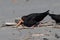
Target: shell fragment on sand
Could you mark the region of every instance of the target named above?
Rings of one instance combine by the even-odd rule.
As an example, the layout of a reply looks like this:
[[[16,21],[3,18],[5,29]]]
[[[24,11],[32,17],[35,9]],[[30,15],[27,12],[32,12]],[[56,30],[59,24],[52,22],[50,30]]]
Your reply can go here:
[[[32,36],[49,36],[49,34],[32,34]]]
[[[4,23],[7,25],[16,25],[16,23]]]
[[[2,23],[2,27],[9,26],[15,26],[17,24],[15,23],[11,23],[7,22],[3,24]]]

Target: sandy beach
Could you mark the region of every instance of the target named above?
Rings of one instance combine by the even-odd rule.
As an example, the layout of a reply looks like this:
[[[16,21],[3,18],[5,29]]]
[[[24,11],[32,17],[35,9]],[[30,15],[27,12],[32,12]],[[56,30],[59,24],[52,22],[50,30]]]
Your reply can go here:
[[[27,0],[29,1],[23,0],[16,0],[14,3],[10,0],[0,0],[0,40],[60,40],[60,28],[57,28],[58,26],[58,25],[55,26],[57,27],[53,26],[56,28],[53,28],[50,26],[51,27],[46,26],[48,27],[45,26],[41,27],[37,27],[33,29],[23,29],[17,28],[13,28],[13,26],[9,26],[8,28],[8,26],[4,27],[1,27],[2,24],[6,22],[14,22],[16,18],[18,18],[19,16],[19,18],[23,16],[23,15],[27,15],[31,13],[41,13],[47,11],[47,10],[51,10],[50,13],[53,14],[60,14],[60,0]],[[52,19],[51,18],[48,14],[48,16],[46,16],[42,22],[48,22]],[[60,24],[59,26],[59,27],[60,27]],[[13,0],[13,1],[14,1],[15,0]],[[53,11],[53,12],[52,13],[52,11]]]
[[[19,28],[5,27],[1,27],[3,28],[0,28],[0,40],[45,40],[46,39],[51,40],[60,40],[60,29],[53,28],[49,27],[39,27],[41,28],[37,27],[33,29],[24,29],[20,30]],[[45,38],[45,39],[44,39],[44,38]]]

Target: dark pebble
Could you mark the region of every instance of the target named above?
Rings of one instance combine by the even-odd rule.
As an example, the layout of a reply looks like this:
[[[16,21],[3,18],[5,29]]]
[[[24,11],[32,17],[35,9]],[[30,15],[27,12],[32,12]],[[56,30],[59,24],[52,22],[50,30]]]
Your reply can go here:
[[[56,33],[55,36],[56,38],[60,38],[60,35],[59,37]]]
[[[15,35],[15,33],[12,33],[12,35]]]
[[[49,40],[47,38],[43,38],[43,40]]]
[[[51,32],[51,31],[52,30],[48,31]]]

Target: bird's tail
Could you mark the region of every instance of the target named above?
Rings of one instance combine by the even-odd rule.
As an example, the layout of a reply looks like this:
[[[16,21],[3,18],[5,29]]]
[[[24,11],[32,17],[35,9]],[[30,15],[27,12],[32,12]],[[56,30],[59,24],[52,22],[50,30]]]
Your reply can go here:
[[[51,14],[48,12],[51,10],[48,10],[42,14],[47,15]]]
[[[48,10],[44,13],[49,13],[50,10]]]

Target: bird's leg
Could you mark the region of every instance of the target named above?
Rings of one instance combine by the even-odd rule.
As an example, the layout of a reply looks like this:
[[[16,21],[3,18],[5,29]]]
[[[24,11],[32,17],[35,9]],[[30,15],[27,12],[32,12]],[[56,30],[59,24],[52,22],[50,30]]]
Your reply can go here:
[[[38,27],[41,27],[41,23],[40,24],[39,22]]]
[[[30,28],[34,28],[36,26],[34,25]]]

